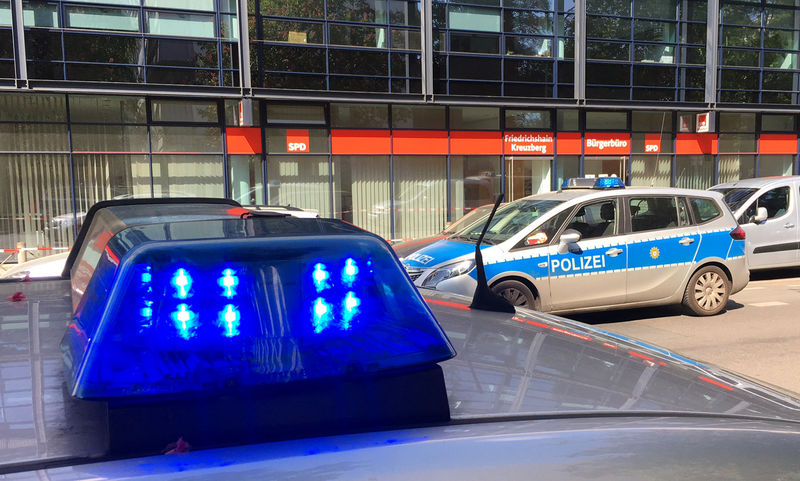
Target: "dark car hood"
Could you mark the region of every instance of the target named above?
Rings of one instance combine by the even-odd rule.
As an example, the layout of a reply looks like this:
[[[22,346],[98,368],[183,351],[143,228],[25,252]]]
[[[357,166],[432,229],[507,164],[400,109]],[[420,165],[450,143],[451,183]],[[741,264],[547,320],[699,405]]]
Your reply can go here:
[[[445,375],[452,418],[496,416],[606,412],[695,413],[780,419],[800,422],[800,401],[796,398],[733,373],[683,357],[670,351],[608,333],[576,321],[519,309],[515,315],[468,309],[469,299],[435,292],[422,291],[434,313],[456,349],[458,356],[441,364]]]
[[[392,248],[399,258],[403,258],[440,240],[444,239],[448,236],[444,234],[436,234],[438,235],[422,238],[399,242],[392,245]]]

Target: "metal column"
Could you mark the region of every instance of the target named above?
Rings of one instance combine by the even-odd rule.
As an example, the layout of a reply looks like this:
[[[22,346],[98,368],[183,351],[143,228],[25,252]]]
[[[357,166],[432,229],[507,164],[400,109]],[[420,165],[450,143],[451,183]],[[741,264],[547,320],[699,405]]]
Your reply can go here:
[[[708,105],[712,109],[716,103],[719,48],[719,0],[709,0],[707,7],[707,27],[706,50],[705,94],[705,101]]]
[[[14,46],[16,73],[16,87],[29,88],[27,66],[27,61],[24,30],[23,11],[22,0],[14,0],[11,2],[12,14],[12,26],[14,37]]]
[[[433,87],[433,33],[432,0],[423,0],[421,3],[421,51],[422,77],[422,94],[425,101],[433,101],[434,90]]]
[[[575,0],[575,49],[574,80],[575,84],[574,93],[574,97],[579,103],[585,100],[585,88],[586,38],[586,0]]]

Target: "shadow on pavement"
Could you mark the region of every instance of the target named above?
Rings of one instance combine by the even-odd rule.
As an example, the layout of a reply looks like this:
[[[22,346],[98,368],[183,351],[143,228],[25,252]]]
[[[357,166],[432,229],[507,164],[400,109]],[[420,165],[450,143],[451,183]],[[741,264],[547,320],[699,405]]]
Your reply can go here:
[[[751,271],[750,276],[750,281],[767,280],[771,280],[789,278],[800,277],[800,268],[786,268],[784,269],[777,269],[758,271]]]
[[[703,317],[695,316],[688,316],[685,312],[681,305],[670,305],[666,306],[661,306],[620,310],[610,310],[576,314],[567,314],[562,316],[591,325],[631,321],[667,317],[683,316],[686,317],[695,317],[700,321]],[[724,315],[725,312],[739,309],[745,306],[730,299],[729,299],[726,305],[726,309],[717,315]]]

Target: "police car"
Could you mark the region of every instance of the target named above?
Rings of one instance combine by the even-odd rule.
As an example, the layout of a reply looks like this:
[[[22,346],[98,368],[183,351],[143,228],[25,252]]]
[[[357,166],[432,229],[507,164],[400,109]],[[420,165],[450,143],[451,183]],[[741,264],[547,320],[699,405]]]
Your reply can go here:
[[[745,287],[749,279],[744,253],[745,235],[717,192],[681,189],[626,188],[618,177],[566,179],[560,191],[530,196],[511,203],[498,210],[488,229],[482,249],[489,285],[515,305],[542,311],[559,312],[683,303],[690,312],[699,315],[713,315],[724,309],[729,296]],[[402,262],[417,286],[471,296],[476,285],[474,246],[483,226],[474,226],[405,257]]]
[[[200,202],[196,205],[107,205],[88,214],[65,279],[0,283],[0,477],[17,480],[154,479],[186,480],[409,479],[653,479],[789,479],[800,470],[800,402],[794,396],[676,354],[573,321],[510,306],[490,311],[475,298],[416,289],[385,241],[339,220],[243,215],[236,206]]]

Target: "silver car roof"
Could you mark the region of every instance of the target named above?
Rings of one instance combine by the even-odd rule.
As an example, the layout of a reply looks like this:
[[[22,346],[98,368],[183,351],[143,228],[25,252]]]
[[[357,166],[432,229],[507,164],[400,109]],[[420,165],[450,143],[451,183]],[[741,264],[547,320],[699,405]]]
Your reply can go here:
[[[594,198],[602,198],[610,196],[625,195],[668,195],[691,196],[713,197],[722,201],[722,195],[717,192],[705,190],[690,189],[666,187],[632,187],[621,189],[574,189],[562,190],[532,195],[519,200],[552,200],[569,201],[577,199],[586,200]]]
[[[711,189],[728,188],[751,188],[760,189],[767,186],[783,184],[789,182],[800,182],[800,176],[780,176],[778,177],[768,177],[744,179],[732,182],[724,183],[713,186]]]

